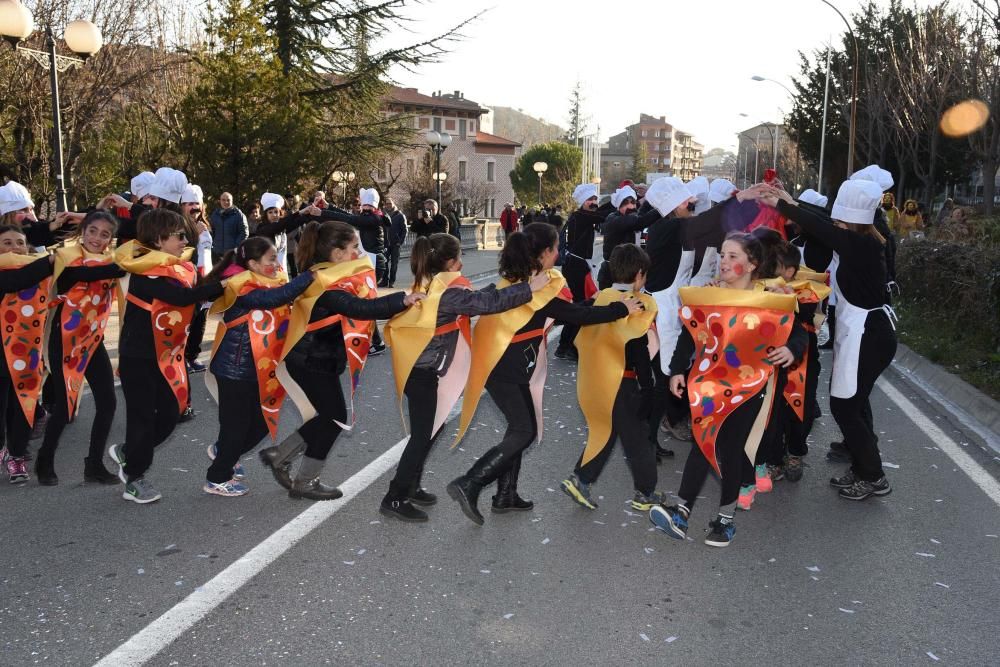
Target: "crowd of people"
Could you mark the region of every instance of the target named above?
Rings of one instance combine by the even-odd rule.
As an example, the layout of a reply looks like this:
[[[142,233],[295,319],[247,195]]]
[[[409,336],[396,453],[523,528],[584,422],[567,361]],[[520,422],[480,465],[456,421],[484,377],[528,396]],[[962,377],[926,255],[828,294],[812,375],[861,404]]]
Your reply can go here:
[[[11,483],[28,482],[28,443],[44,402],[50,412],[33,469],[41,485],[56,485],[55,456],[63,430],[76,416],[84,380],[95,398],[85,480],[124,486],[122,498],[143,505],[162,498],[151,480],[156,451],[191,407],[190,376],[203,370],[218,405],[218,434],[209,448],[204,493],[235,498],[249,491],[240,459],[277,433],[285,397],[290,395],[304,422],[286,438],[260,450],[258,456],[291,498],[333,500],[342,492],[321,480],[326,459],[340,434],[355,425],[354,397],[368,356],[390,349],[397,399],[407,404],[409,438],[379,510],[403,521],[424,522],[437,497],[421,486],[423,468],[451,410],[461,401],[458,440],[464,437],[485,391],[508,422],[503,437],[445,489],[469,519],[483,525],[478,496],[495,482],[492,512],[529,511],[534,505],[517,491],[524,450],[541,439],[549,328],[563,324],[555,356],[578,364],[577,397],[588,427],[586,444],[560,488],[581,507],[596,509],[593,487],[619,440],[626,454],[634,485],[630,503],[669,536],[684,538],[695,500],[712,471],[721,478],[721,497],[705,543],[722,548],[733,540],[735,509],[747,510],[779,480],[801,480],[811,424],[819,413],[817,325],[827,315],[834,342],[830,410],[845,438],[830,450],[850,466],[830,482],[844,499],[861,500],[892,491],[881,465],[869,395],[896,350],[890,295],[891,240],[882,206],[892,175],[872,164],[842,185],[832,206],[813,190],[792,199],[774,175],[741,192],[726,180],[660,178],[646,188],[623,183],[601,208],[596,184],[580,184],[572,194],[578,208],[562,223],[559,207],[515,220],[499,255],[499,283],[477,291],[462,275],[461,242],[430,200],[412,222],[373,189],[361,189],[353,212],[329,205],[322,191],[294,211],[279,194],[265,193],[253,228],[229,198],[207,219],[201,190],[178,171],[167,167],[133,178],[130,196],[109,195],[87,212],[58,214],[53,221],[37,220],[28,190],[13,181],[0,188],[0,309],[7,337],[0,394],[5,422],[3,464]],[[117,363],[125,404],[125,442],[108,448],[112,471],[103,458],[116,412],[113,368],[103,337],[116,299],[122,312]],[[658,486],[657,463],[675,455],[657,443],[658,429],[692,442],[674,504]],[[379,295],[378,288],[395,284],[398,247],[409,228],[416,236],[410,258],[413,280],[408,290]],[[207,321],[218,327],[208,369],[195,363]],[[595,280],[590,265],[598,231],[603,235],[603,260]],[[376,321],[387,320],[383,343]],[[298,234],[293,254],[287,240]]]

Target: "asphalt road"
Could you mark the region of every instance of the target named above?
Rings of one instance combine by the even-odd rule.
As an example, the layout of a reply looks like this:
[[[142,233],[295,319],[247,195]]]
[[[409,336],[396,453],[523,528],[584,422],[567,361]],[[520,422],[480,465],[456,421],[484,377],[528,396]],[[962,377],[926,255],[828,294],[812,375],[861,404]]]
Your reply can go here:
[[[82,484],[82,467],[92,406],[86,399],[80,417],[67,431],[57,458],[60,486],[0,486],[5,523],[0,575],[0,665],[137,664],[166,665],[358,665],[877,664],[997,664],[1000,660],[1000,566],[999,459],[891,372],[874,396],[874,410],[894,490],[888,497],[855,503],[838,499],[826,480],[842,468],[825,463],[826,444],[839,434],[828,415],[816,424],[804,480],[780,483],[737,520],[736,541],[727,549],[708,548],[699,541],[716,508],[717,484],[710,480],[692,518],[691,541],[676,542],[653,530],[646,516],[627,509],[632,489],[624,460],[616,454],[596,488],[601,508],[585,511],[557,490],[583,447],[585,427],[575,400],[575,365],[553,359],[547,388],[544,441],[530,449],[522,471],[521,493],[537,502],[533,513],[488,516],[484,528],[471,524],[444,493],[444,485],[499,439],[503,419],[487,397],[462,448],[450,451],[443,436],[429,462],[424,485],[442,497],[426,525],[402,524],[377,513],[393,458],[381,456],[402,439],[387,356],[373,358],[365,372],[357,432],[341,438],[330,457],[324,481],[345,484],[350,500],[319,504],[290,500],[251,455],[247,460],[249,495],[233,499],[205,495],[200,490],[217,426],[215,409],[199,378],[195,383],[197,417],[157,451],[150,478],[165,497],[144,507],[121,500],[121,488]],[[676,492],[687,448],[676,442],[678,457],[660,466],[660,489]],[[909,415],[884,392],[911,400],[917,411]],[[289,403],[282,435],[299,423]],[[124,420],[117,421],[111,442],[123,438]]]

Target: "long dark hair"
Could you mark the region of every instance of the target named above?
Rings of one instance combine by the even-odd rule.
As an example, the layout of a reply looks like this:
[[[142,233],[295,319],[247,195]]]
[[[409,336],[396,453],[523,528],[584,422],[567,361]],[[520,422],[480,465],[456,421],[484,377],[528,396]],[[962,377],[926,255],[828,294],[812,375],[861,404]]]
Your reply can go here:
[[[444,270],[449,261],[459,259],[461,247],[459,242],[453,235],[442,233],[435,233],[425,237],[419,237],[415,242],[411,252],[410,263],[414,281],[413,290],[419,290],[432,279],[434,275]]]
[[[268,237],[258,236],[252,236],[243,241],[239,246],[226,252],[220,260],[204,278],[204,282],[219,282],[226,271],[234,264],[244,269],[249,269],[249,261],[260,261],[274,246]]]
[[[761,271],[766,262],[766,257],[767,253],[763,244],[759,239],[750,234],[739,232],[734,232],[727,235],[725,241],[732,241],[738,244],[756,268],[751,275],[751,279],[760,279],[772,275],[764,276]]]
[[[82,237],[87,227],[98,222],[105,222],[111,225],[112,229],[112,236],[116,235],[118,228],[118,219],[108,212],[101,210],[94,210],[87,214],[79,226],[78,231],[79,236]]]
[[[177,232],[187,231],[184,217],[179,213],[166,208],[157,208],[148,210],[140,215],[136,223],[136,240],[150,249],[156,249],[160,241]]]
[[[296,263],[300,270],[306,270],[315,264],[329,261],[330,254],[334,248],[346,249],[351,242],[357,237],[357,230],[349,224],[341,221],[326,221],[321,223],[313,221],[306,225],[298,242],[296,254]]]
[[[540,222],[527,224],[522,231],[515,232],[507,237],[499,258],[499,275],[512,283],[526,281],[534,274],[542,269],[541,256],[544,251],[555,246],[558,241],[558,235],[554,226],[547,223]]]
[[[778,274],[778,253],[785,242],[777,231],[766,227],[757,227],[749,234],[759,241],[763,249],[763,256],[757,265],[757,269],[754,273],[754,278],[775,278]]]

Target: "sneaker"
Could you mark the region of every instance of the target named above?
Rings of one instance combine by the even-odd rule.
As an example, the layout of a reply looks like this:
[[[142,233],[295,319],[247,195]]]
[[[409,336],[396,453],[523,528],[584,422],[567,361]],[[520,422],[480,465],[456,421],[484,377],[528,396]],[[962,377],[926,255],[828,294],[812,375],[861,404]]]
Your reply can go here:
[[[233,469],[233,479],[239,481],[243,481],[246,477],[246,473],[244,468],[241,463],[237,462]]]
[[[755,485],[751,485],[747,486],[741,486],[739,493],[737,504],[737,509],[744,511],[749,511],[751,508],[757,491]]]
[[[224,483],[218,484],[207,481],[203,487],[204,493],[228,497],[235,497],[244,495],[249,492],[249,488],[236,479],[233,479]]]
[[[848,469],[844,475],[838,478],[830,478],[830,485],[839,489],[846,489],[852,486],[857,482],[860,481],[852,469]]]
[[[665,503],[668,499],[667,494],[661,491],[654,491],[650,494],[646,495],[636,491],[630,504],[633,509],[639,511],[650,511],[653,506]]]
[[[161,499],[161,495],[143,476],[130,482],[127,482],[123,496],[124,499],[141,504],[146,504],[154,502]]]
[[[735,526],[732,519],[719,515],[717,518],[709,523],[710,530],[709,535],[705,538],[704,543],[709,546],[718,547],[727,547],[732,542],[735,532]]]
[[[185,423],[191,421],[195,418],[196,414],[192,407],[188,406],[180,415],[178,419],[178,423]]]
[[[188,374],[197,374],[205,372],[208,369],[205,365],[196,360],[193,360],[186,363]]]
[[[660,530],[669,536],[676,539],[685,539],[688,527],[688,511],[684,508],[678,505],[667,507],[663,505],[656,505],[650,509],[649,517],[651,522]]]
[[[836,463],[851,463],[852,461],[850,453],[843,442],[835,442],[830,442],[830,449],[827,453],[826,457],[828,461]]]
[[[122,483],[127,484],[128,482],[127,477],[124,471],[125,461],[122,451],[124,445],[116,444],[109,447],[108,454],[111,459],[118,467],[117,474]]]
[[[555,358],[563,360],[574,361],[578,361],[579,357],[579,354],[575,347],[561,348],[557,348],[554,354]]]
[[[593,510],[597,509],[597,504],[593,499],[590,492],[590,485],[583,482],[574,474],[561,482],[561,486],[562,490],[581,506]]]
[[[428,522],[428,514],[422,510],[414,506],[409,499],[397,500],[399,499],[382,499],[379,510],[381,514],[394,517],[406,522]]]
[[[756,489],[758,493],[770,493],[773,489],[773,485],[772,480],[768,473],[768,468],[766,464],[755,466],[755,479]]]
[[[775,465],[767,464],[768,475],[773,482],[782,480],[785,476],[785,472],[783,466],[779,465]]]
[[[675,425],[671,425],[665,418],[661,423],[661,428],[666,424],[665,432],[673,439],[684,442],[693,442],[694,438],[689,421],[685,420]]]
[[[207,447],[207,452],[208,458],[212,461],[214,461],[217,455],[218,448],[216,442]]]
[[[840,489],[839,496],[844,499],[860,501],[865,499],[872,495],[879,496],[888,495],[893,490],[884,476],[873,482],[862,480],[858,480],[848,488]]]
[[[384,342],[383,344],[370,346],[368,354],[369,357],[376,356],[380,355],[385,352],[387,348]]]
[[[787,480],[791,482],[796,482],[802,479],[804,463],[802,457],[790,455],[786,457],[784,464],[784,475]]]
[[[29,478],[25,457],[11,457],[5,447],[3,451],[3,465],[9,477],[10,484],[18,484],[27,482]]]

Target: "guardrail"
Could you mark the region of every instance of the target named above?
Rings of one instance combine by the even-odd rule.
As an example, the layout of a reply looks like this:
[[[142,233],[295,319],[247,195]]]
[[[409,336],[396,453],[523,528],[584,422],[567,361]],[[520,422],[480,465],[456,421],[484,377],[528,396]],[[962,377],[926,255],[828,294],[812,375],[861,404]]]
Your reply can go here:
[[[483,219],[467,219],[461,222],[461,246],[463,250],[499,249],[503,244],[503,232],[498,221]],[[400,257],[408,257],[417,236],[410,230],[400,249]]]

